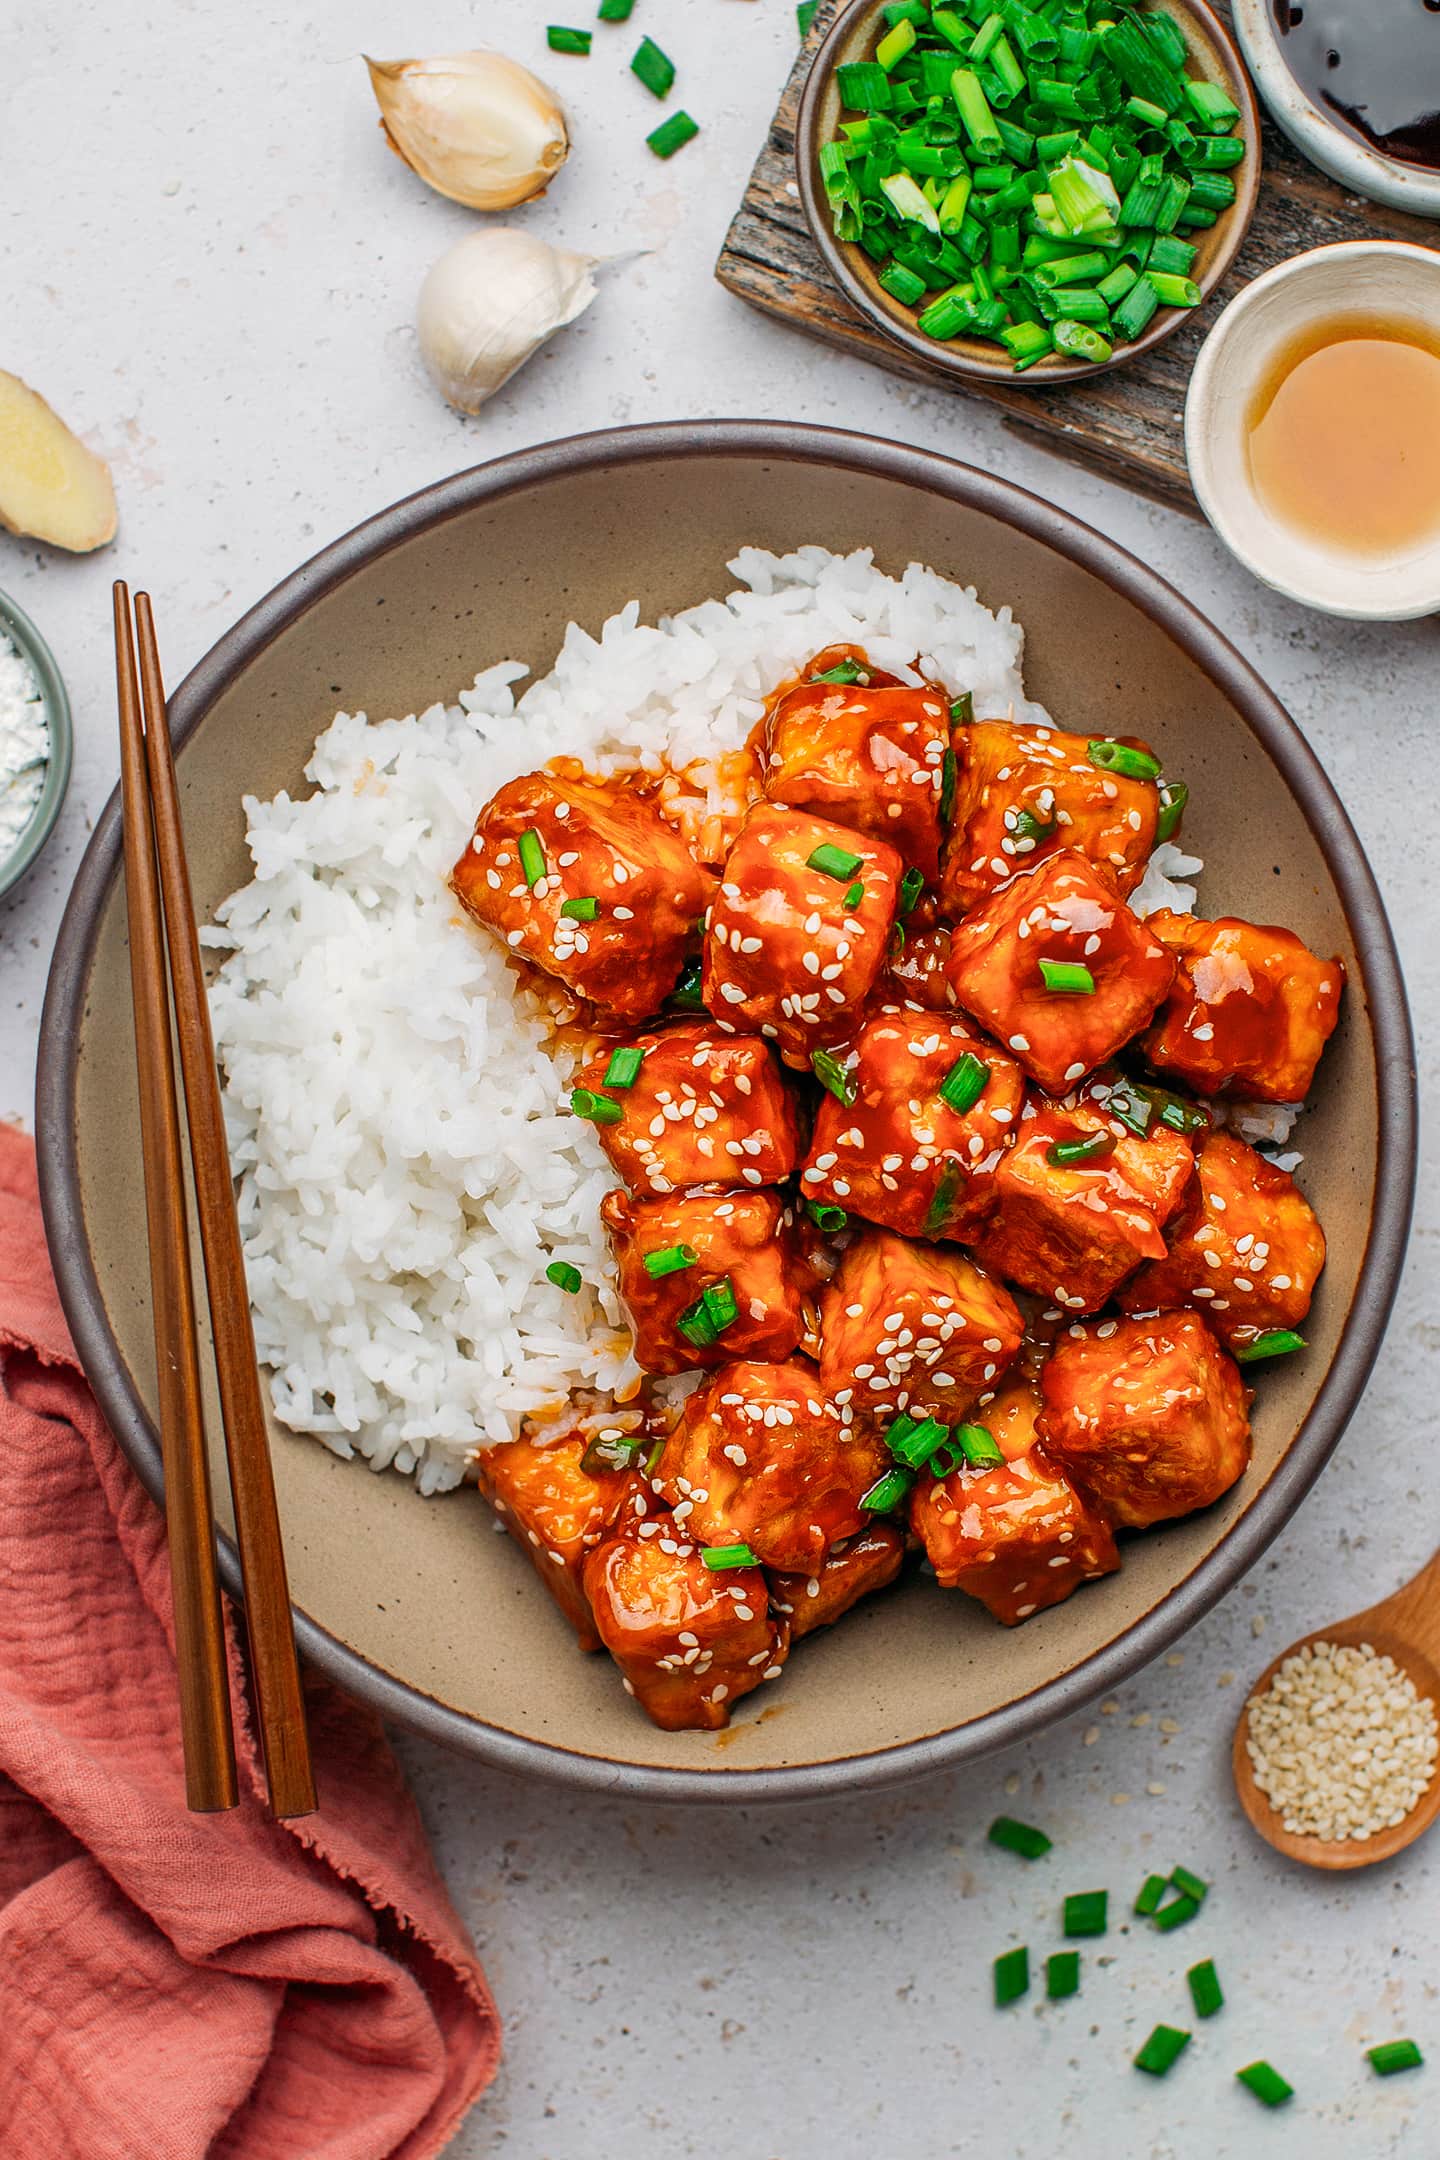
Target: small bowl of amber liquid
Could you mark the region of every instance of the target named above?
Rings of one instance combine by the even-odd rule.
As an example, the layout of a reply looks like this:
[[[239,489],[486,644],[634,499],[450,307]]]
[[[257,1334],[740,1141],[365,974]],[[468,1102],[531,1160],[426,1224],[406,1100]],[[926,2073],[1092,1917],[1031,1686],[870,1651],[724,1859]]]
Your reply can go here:
[[[1323,612],[1356,619],[1402,620],[1440,612],[1440,252],[1400,242],[1360,241],[1320,248],[1279,265],[1250,283],[1221,314],[1196,360],[1185,407],[1186,450],[1192,486],[1207,519],[1238,559],[1274,590]]]

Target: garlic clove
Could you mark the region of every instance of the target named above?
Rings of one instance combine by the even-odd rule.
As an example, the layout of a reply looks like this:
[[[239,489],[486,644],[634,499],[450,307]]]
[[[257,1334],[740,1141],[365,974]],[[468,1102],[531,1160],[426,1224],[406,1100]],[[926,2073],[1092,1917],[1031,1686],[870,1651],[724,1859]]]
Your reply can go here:
[[[78,439],[46,402],[19,378],[0,369],[0,528],[74,552],[87,552],[107,544],[115,535],[117,519],[114,490],[108,466]]]
[[[422,285],[417,308],[417,336],[427,368],[447,401],[461,412],[473,415],[556,330],[576,319],[595,297],[595,259],[557,248],[525,230],[501,227],[476,231],[450,248],[434,265]]]
[[[569,154],[569,138],[564,111],[548,87],[518,63],[499,53],[477,50],[433,58],[381,61],[365,58],[385,134],[392,148],[423,180],[450,199],[480,210],[508,209],[544,191]]]

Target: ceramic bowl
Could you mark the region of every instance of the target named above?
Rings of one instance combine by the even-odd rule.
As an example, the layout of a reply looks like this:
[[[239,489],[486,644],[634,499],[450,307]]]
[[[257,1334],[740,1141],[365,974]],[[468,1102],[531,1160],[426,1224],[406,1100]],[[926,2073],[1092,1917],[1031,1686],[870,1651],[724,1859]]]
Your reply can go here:
[[[1275,0],[1231,0],[1235,33],[1259,93],[1276,124],[1304,156],[1349,191],[1417,216],[1440,218],[1440,173],[1390,159],[1343,127],[1305,94],[1287,64],[1273,10]]]
[[[1186,452],[1192,486],[1206,517],[1234,554],[1260,579],[1288,597],[1333,615],[1356,619],[1403,620],[1440,611],[1440,531],[1400,561],[1388,557],[1369,560],[1329,548],[1275,519],[1257,496],[1250,471],[1246,438],[1247,414],[1274,361],[1291,341],[1317,321],[1348,315],[1407,319],[1440,338],[1440,252],[1402,242],[1354,241],[1317,249],[1277,265],[1247,285],[1224,310],[1201,348],[1190,380],[1185,409]]]
[[[43,786],[29,817],[12,847],[0,857],[0,897],[11,891],[32,867],[55,827],[69,783],[73,751],[73,730],[68,695],[52,652],[27,614],[5,594],[0,592],[0,634],[28,659],[37,679],[48,722],[51,746]]]
[[[456,476],[377,516],[299,569],[222,639],[171,698],[196,903],[206,913],[249,875],[242,796],[300,788],[313,739],[340,706],[377,716],[419,710],[507,654],[547,670],[571,617],[593,629],[634,595],[644,619],[729,589],[726,563],[742,545],[869,547],[892,573],[917,557],[1015,610],[1027,629],[1027,686],[1071,727],[1110,733],[1124,717],[1192,784],[1186,836],[1207,859],[1211,905],[1293,925],[1318,951],[1342,953],[1352,983],[1304,1131],[1308,1184],[1332,1243],[1305,1354],[1264,1374],[1256,1404],[1254,1469],[1216,1509],[1127,1544],[1125,1568],[1013,1633],[919,1574],[797,1650],[780,1684],[744,1701],[727,1733],[656,1732],[622,1691],[609,1660],[578,1655],[569,1628],[472,1489],[434,1500],[277,1428],[272,1445],[303,1653],[382,1713],[482,1759],[632,1796],[741,1801],[830,1793],[905,1778],[1018,1738],[1119,1682],[1170,1644],[1251,1564],[1294,1509],[1335,1444],[1379,1346],[1404,1247],[1414,1165],[1413,1070],[1403,991],[1379,895],[1343,808],[1292,721],[1230,645],[1156,575],[1093,530],[993,477],[916,449],[822,429],[729,420],[621,430],[545,445]],[[160,1484],[117,808],[102,814],[64,919],[45,1008],[37,1116],[47,1225],[71,1328],[109,1421],[153,1492]]]
[[[836,283],[866,320],[912,355],[955,377],[1010,382],[1017,388],[1047,388],[1103,373],[1158,345],[1195,314],[1196,310],[1161,308],[1141,337],[1116,349],[1111,360],[1095,364],[1052,355],[1016,375],[1001,347],[975,337],[938,341],[919,332],[915,315],[881,287],[876,266],[858,245],[837,241],[819,169],[819,149],[837,134],[842,110],[835,74],[837,65],[869,57],[881,32],[884,0],[854,0],[838,17],[815,55],[801,95],[796,124],[796,169],[801,201],[810,233]],[[1200,76],[1227,89],[1240,111],[1238,130],[1245,140],[1247,156],[1233,171],[1237,198],[1211,228],[1192,234],[1198,250],[1192,274],[1202,293],[1201,307],[1228,271],[1244,238],[1258,194],[1261,159],[1259,110],[1243,66],[1226,29],[1204,0],[1174,0],[1168,10],[1184,32]]]

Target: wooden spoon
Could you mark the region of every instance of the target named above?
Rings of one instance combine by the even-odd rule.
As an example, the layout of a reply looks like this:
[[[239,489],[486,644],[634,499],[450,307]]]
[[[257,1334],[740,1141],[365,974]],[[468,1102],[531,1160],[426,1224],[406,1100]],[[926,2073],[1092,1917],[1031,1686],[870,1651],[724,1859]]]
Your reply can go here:
[[[1421,1572],[1389,1598],[1350,1617],[1311,1632],[1275,1659],[1250,1691],[1251,1697],[1264,1693],[1278,1667],[1298,1650],[1320,1641],[1343,1646],[1369,1645],[1390,1657],[1411,1678],[1418,1692],[1440,1706],[1440,1556],[1438,1552]],[[1440,1814],[1440,1761],[1428,1787],[1403,1821],[1360,1840],[1329,1840],[1290,1832],[1257,1783],[1248,1753],[1249,1699],[1236,1724],[1233,1746],[1233,1772],[1240,1803],[1258,1833],[1285,1856],[1326,1871],[1352,1869],[1390,1859],[1424,1833]]]

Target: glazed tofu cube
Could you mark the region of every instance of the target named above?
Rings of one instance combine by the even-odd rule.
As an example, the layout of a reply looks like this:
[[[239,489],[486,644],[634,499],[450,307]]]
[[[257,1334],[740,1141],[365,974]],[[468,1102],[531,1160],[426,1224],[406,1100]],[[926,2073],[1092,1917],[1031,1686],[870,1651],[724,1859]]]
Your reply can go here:
[[[966,917],[953,932],[950,961],[951,985],[958,1003],[1012,1051],[1032,1077],[1051,1093],[1060,1094],[1113,1055],[1145,1027],[1170,985],[1176,967],[1172,953],[1122,902],[1109,872],[1069,849],[1020,874]]]
[[[1229,1132],[1216,1131],[1205,1138],[1181,1207],[1166,1230],[1167,1255],[1141,1268],[1124,1286],[1119,1301],[1130,1314],[1156,1312],[1187,1304],[1202,1311],[1222,1342],[1238,1350],[1272,1329],[1295,1329],[1306,1316],[1326,1254],[1325,1236],[1316,1217],[1291,1178]]]
[[[888,953],[903,863],[891,846],[809,814],[764,804],[751,811],[725,866],[720,889],[711,909],[704,953],[703,997],[720,1026],[734,1033],[757,1031],[775,1042],[784,1061],[797,1069],[810,1069],[813,1054],[851,1034]]]
[[[740,1362],[726,1366],[689,1399],[659,1463],[658,1486],[688,1534],[707,1547],[746,1543],[766,1566],[786,1572],[814,1573],[831,1547],[867,1526],[859,1499],[891,1464],[881,1440],[855,1428],[850,1412],[826,1400],[815,1367],[797,1359],[783,1364]]]
[[[788,1651],[788,1626],[769,1613],[766,1580],[758,1566],[712,1573],[695,1546],[670,1517],[629,1524],[588,1556],[583,1581],[601,1642],[620,1668],[624,1685],[654,1723],[663,1730],[716,1730],[726,1725],[735,1702],[768,1679],[778,1678]]]
[[[623,1111],[618,1121],[596,1124],[597,1137],[616,1170],[637,1193],[661,1195],[699,1185],[734,1182],[757,1187],[778,1183],[794,1171],[800,1150],[795,1100],[772,1051],[759,1036],[728,1036],[707,1019],[682,1022],[638,1035],[625,1044],[607,1047],[580,1074],[580,1086],[611,1098]],[[628,1085],[609,1082],[618,1052],[641,1051],[640,1070]]]
[[[1027,1102],[1015,1142],[993,1174],[993,1212],[971,1241],[978,1256],[995,1274],[1074,1313],[1095,1312],[1142,1260],[1162,1258],[1165,1250],[1161,1229],[1178,1207],[1195,1160],[1190,1140],[1157,1121],[1143,1139],[1085,1099],[1056,1104],[1039,1097]],[[1079,1149],[1096,1150],[1075,1159]]]
[[[828,1396],[860,1413],[888,1421],[902,1411],[952,1424],[963,1419],[981,1392],[996,1381],[1017,1354],[1025,1331],[1022,1316],[1010,1295],[961,1252],[917,1245],[888,1231],[866,1229],[849,1246],[821,1298],[821,1379]]]
[[[581,1431],[542,1441],[525,1437],[487,1447],[476,1458],[477,1482],[555,1600],[575,1628],[583,1650],[596,1650],[600,1644],[581,1582],[585,1558],[629,1511],[648,1512],[646,1482],[633,1470],[601,1470],[592,1475],[580,1466],[590,1439]]]
[[[619,1189],[606,1195],[600,1210],[618,1260],[620,1292],[632,1322],[635,1360],[647,1371],[665,1374],[730,1363],[738,1357],[784,1360],[801,1344],[818,1286],[805,1263],[790,1205],[774,1191],[699,1190],[648,1201]]]
[[[772,1608],[790,1624],[792,1643],[840,1619],[865,1597],[889,1585],[898,1576],[904,1557],[906,1539],[894,1523],[877,1521],[845,1543],[832,1549],[821,1562],[818,1574],[780,1573],[770,1576]]]
[[[1132,1317],[1076,1324],[1062,1337],[1039,1377],[1043,1404],[1038,1431],[1047,1456],[1062,1466],[1098,1510],[1116,1524],[1140,1529],[1211,1505],[1241,1477],[1249,1462],[1248,1393],[1236,1364],[1197,1313],[1180,1309],[1146,1319]]]
[[[1338,957],[1320,960],[1289,930],[1227,918],[1205,921],[1164,911],[1149,918],[1149,927],[1179,959],[1173,986],[1144,1042],[1145,1053],[1157,1070],[1176,1076],[1204,1095],[1226,1094],[1272,1102],[1299,1102],[1307,1095],[1320,1057],[1337,1023],[1346,970]]]
[[[502,940],[511,954],[558,978],[573,993],[622,1020],[639,1021],[656,1010],[673,987],[713,889],[713,880],[693,859],[683,841],[650,804],[622,787],[559,779],[542,770],[505,784],[480,813],[471,839],[452,873],[452,887],[465,910]],[[578,917],[565,906],[591,902],[594,912]]]
[[[813,813],[897,848],[905,862],[933,880],[938,872],[945,757],[950,748],[949,698],[935,687],[880,686],[873,682],[842,684],[808,680],[783,693],[769,708],[762,740],[763,785],[770,800]]]
[[[957,1588],[978,1599],[1000,1622],[1012,1627],[1068,1597],[1081,1583],[1117,1570],[1121,1562],[1112,1529],[1033,1437],[1039,1397],[1031,1383],[1007,1387],[986,1414],[986,1423],[1006,1453],[1006,1463],[989,1468],[963,1466],[940,1478],[922,1477],[911,1499],[911,1523],[943,1588]]]
[[[1091,739],[1045,725],[982,721],[957,731],[955,742],[959,764],[953,820],[945,852],[942,901],[948,912],[964,914],[1021,869],[1061,850],[1075,850],[1106,869],[1123,896],[1138,884],[1155,841],[1159,795],[1155,780],[1130,778],[1101,768],[1089,757]]]
[[[965,1239],[987,1212],[994,1170],[1014,1135],[1025,1090],[1019,1066],[959,1019],[886,1009],[863,1024],[843,1062],[854,1100],[847,1107],[828,1091],[822,1096],[801,1177],[801,1193],[809,1200],[839,1207],[912,1237]],[[958,1101],[980,1081],[973,1064],[985,1067],[983,1090],[966,1110],[957,1110],[942,1091],[948,1081]]]

